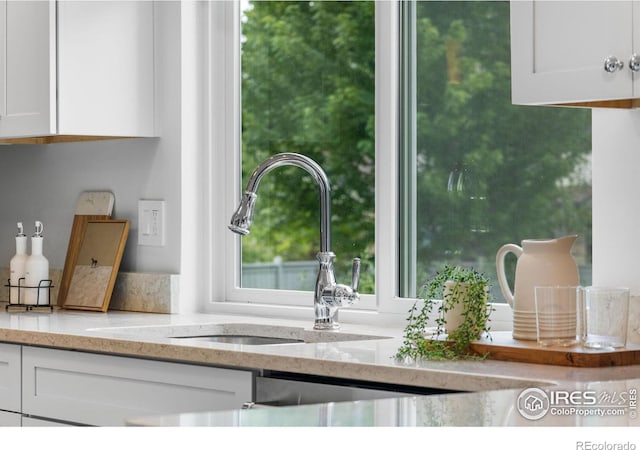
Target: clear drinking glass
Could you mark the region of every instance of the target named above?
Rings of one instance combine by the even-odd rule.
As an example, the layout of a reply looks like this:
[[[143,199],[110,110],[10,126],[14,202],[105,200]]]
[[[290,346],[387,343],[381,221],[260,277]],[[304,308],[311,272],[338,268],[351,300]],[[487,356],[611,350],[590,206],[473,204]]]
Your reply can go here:
[[[584,331],[582,337],[584,347],[598,349],[610,349],[625,348],[627,339],[629,298],[629,289],[624,287],[599,287],[592,286],[584,288]]]
[[[575,345],[580,339],[578,322],[580,303],[580,286],[535,286],[536,325],[537,340],[541,345],[550,346],[566,346]]]

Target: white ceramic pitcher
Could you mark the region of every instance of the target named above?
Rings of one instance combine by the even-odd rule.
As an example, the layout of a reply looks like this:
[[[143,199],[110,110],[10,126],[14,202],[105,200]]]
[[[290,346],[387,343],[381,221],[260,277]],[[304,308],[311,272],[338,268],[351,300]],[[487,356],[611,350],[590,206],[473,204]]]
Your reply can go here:
[[[571,253],[571,249],[577,237],[576,234],[555,239],[543,240],[522,240],[522,247],[515,244],[506,244],[499,249],[496,255],[496,265],[498,281],[502,292],[506,300],[512,308],[514,313],[513,337],[517,339],[536,340],[535,319],[535,286],[575,286],[579,285],[578,267]],[[505,256],[512,252],[517,258],[514,288],[512,293],[507,281],[505,270]]]

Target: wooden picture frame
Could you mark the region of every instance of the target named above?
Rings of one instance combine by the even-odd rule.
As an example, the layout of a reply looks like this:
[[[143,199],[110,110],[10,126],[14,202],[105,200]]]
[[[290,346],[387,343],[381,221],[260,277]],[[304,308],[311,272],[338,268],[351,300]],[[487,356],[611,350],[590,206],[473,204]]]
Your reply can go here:
[[[66,261],[61,282],[61,289],[59,295],[58,304],[64,308],[106,312],[108,308],[129,232],[129,222],[125,220],[107,220],[85,219],[75,225],[70,239]]]

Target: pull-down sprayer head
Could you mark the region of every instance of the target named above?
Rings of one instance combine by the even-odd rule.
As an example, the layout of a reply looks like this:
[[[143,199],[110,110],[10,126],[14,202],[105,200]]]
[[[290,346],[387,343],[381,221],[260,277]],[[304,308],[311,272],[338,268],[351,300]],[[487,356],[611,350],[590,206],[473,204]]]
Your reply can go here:
[[[231,231],[240,235],[248,235],[250,232],[250,228],[253,222],[254,209],[257,196],[257,194],[250,192],[245,192],[237,209],[233,215],[229,226],[228,226]]]

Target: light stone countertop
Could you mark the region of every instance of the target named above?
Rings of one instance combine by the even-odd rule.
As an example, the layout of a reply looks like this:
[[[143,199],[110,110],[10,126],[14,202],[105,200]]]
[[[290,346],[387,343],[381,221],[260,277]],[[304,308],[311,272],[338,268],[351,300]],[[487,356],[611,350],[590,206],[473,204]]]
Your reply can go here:
[[[595,381],[626,380],[640,378],[640,365],[596,368],[580,368],[486,360],[480,361],[420,361],[407,363],[395,360],[393,356],[402,343],[402,329],[346,324],[335,335],[361,334],[388,337],[383,339],[258,346],[203,342],[192,342],[166,337],[172,333],[202,331],[204,335],[215,324],[244,324],[263,325],[266,330],[272,327],[299,327],[311,332],[313,321],[296,321],[244,316],[201,314],[154,314],[113,311],[104,313],[57,310],[53,313],[31,312],[6,313],[3,307],[0,316],[0,342],[50,347],[237,368],[260,369],[326,376],[421,387],[466,391],[480,391],[500,389],[520,389],[533,386],[558,385],[568,386]]]
[[[518,410],[522,393],[535,387],[542,387],[545,391],[580,392],[597,392],[599,409],[611,409],[612,404],[624,396],[626,406],[630,406],[629,396],[640,387],[640,365],[596,368],[580,368],[486,360],[480,361],[422,361],[406,363],[395,360],[393,356],[402,342],[402,329],[346,324],[334,335],[339,338],[362,334],[385,337],[381,339],[258,346],[186,341],[166,336],[210,331],[217,326],[261,327],[265,330],[280,330],[285,326],[312,332],[312,321],[306,322],[244,316],[201,314],[160,314],[121,312],[100,313],[58,310],[52,313],[34,312],[5,312],[3,307],[0,316],[0,342],[4,342],[229,367],[273,370],[415,386],[475,392],[272,408],[180,414],[131,419],[128,424],[151,426],[410,426],[574,426],[593,425],[638,426],[637,415],[628,408],[621,416],[586,415],[575,412],[548,414],[538,420],[526,419]]]

